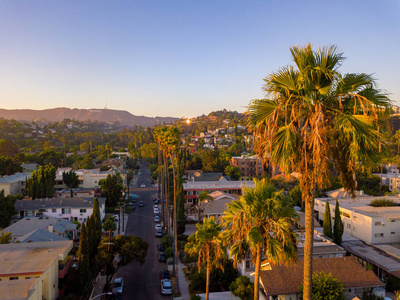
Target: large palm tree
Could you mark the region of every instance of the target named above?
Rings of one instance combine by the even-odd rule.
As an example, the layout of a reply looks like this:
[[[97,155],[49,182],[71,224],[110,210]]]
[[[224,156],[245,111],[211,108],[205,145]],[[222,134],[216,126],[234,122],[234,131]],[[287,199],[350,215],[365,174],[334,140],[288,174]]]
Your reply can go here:
[[[214,199],[210,194],[208,191],[204,190],[202,191],[201,191],[197,198],[197,202],[198,216],[198,222],[200,222],[200,205],[202,202],[209,201],[214,201]]]
[[[210,271],[215,267],[222,267],[222,259],[225,258],[225,251],[222,244],[221,235],[222,226],[215,221],[214,216],[209,219],[204,219],[202,224],[197,224],[197,231],[188,237],[188,242],[185,246],[185,252],[191,255],[198,255],[198,266],[199,272],[204,263],[206,266],[206,300],[209,300],[209,289]]]
[[[251,249],[252,259],[255,264],[254,293],[254,299],[258,299],[259,275],[261,265],[262,253],[264,252],[272,263],[289,263],[297,260],[296,236],[292,228],[293,223],[298,217],[297,212],[291,207],[292,202],[290,198],[283,193],[283,191],[279,191],[270,183],[265,178],[259,181],[255,179],[255,186],[253,189],[245,188],[242,196],[228,205],[223,217],[225,230],[223,233],[223,237],[226,243],[230,245],[231,255],[233,255],[235,263],[247,256],[247,249]]]
[[[265,85],[266,99],[252,101],[248,110],[250,128],[254,130],[257,149],[261,156],[269,159],[287,173],[296,170],[300,175],[300,185],[306,213],[304,272],[304,299],[311,299],[313,236],[313,211],[315,190],[326,186],[330,176],[331,162],[340,174],[341,181],[345,188],[353,193],[356,187],[355,169],[363,165],[374,165],[380,160],[383,141],[382,134],[384,127],[383,116],[390,105],[390,101],[385,94],[375,88],[374,80],[368,74],[339,74],[338,69],[344,58],[336,46],[326,47],[315,50],[309,45],[302,47],[295,46],[290,49],[296,67],[286,66],[264,77]]]

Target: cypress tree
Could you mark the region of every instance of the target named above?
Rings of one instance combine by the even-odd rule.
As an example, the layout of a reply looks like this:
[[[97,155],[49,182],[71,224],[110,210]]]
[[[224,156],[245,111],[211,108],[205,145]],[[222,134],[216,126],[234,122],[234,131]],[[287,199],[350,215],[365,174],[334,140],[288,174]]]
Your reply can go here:
[[[328,201],[327,201],[324,215],[323,228],[323,234],[328,237],[331,238],[333,238],[332,225],[331,219],[330,206]]]
[[[333,236],[333,240],[336,244],[340,245],[342,241],[342,236],[344,231],[344,227],[343,223],[341,219],[339,207],[337,198],[336,200],[335,212],[334,229]]]
[[[88,243],[88,251],[90,259],[91,260],[92,260],[94,253],[94,248],[97,247],[93,244],[95,243],[94,240],[95,235],[94,234],[93,220],[91,216],[90,215],[87,219],[86,226],[87,237]]]
[[[85,223],[82,223],[81,230],[79,245],[78,252],[78,263],[80,275],[82,279],[83,280],[87,280],[88,277],[90,273],[89,249],[87,233]]]
[[[101,240],[102,228],[102,224],[100,211],[98,198],[96,196],[94,199],[93,206],[93,210],[92,215],[95,232],[96,239],[96,243],[97,245],[99,244]]]

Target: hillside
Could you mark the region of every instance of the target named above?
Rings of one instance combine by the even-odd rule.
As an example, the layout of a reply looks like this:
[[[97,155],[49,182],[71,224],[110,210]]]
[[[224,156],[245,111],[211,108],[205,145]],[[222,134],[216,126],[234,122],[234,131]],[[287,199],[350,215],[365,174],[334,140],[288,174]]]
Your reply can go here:
[[[155,124],[166,123],[171,123],[178,119],[177,118],[167,117],[154,117],[156,118],[141,116],[136,116],[126,111],[107,109],[80,109],[58,108],[53,109],[37,110],[24,109],[18,110],[12,110],[0,109],[0,118],[9,119],[13,119],[19,121],[31,121],[48,123],[46,122],[59,122],[65,119],[73,119],[81,121],[89,121],[87,120],[111,123],[119,122],[122,125],[132,127],[137,125],[140,126],[149,127]]]

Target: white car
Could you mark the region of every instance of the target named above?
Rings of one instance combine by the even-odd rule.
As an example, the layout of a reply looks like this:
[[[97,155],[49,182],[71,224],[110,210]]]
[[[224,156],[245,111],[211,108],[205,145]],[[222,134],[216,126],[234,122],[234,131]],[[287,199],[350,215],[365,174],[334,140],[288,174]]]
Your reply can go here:
[[[157,206],[157,208],[153,208],[153,213],[156,214],[160,212],[158,208]]]
[[[142,183],[141,188],[145,188],[145,184],[143,184]]]
[[[171,295],[172,293],[172,287],[171,280],[169,279],[162,279],[161,282],[161,294],[164,295]]]
[[[160,224],[156,224],[155,229],[158,230],[162,230],[162,226]]]
[[[156,223],[160,223],[160,217],[159,216],[155,216],[154,219],[155,224]]]

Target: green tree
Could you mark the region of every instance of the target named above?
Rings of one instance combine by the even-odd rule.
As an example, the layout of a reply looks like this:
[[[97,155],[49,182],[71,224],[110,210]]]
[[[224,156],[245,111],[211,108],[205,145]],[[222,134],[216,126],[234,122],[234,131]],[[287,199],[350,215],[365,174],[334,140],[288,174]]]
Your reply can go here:
[[[90,260],[89,245],[87,232],[85,223],[82,223],[80,235],[79,245],[78,252],[78,263],[79,271],[82,281],[85,282],[90,274]]]
[[[254,297],[254,283],[251,282],[249,277],[247,276],[239,276],[234,282],[233,281],[229,287],[233,295],[234,295],[242,300],[252,300]]]
[[[15,206],[16,198],[15,198],[9,195],[6,198],[4,190],[0,190],[0,228],[5,228],[10,225],[11,219],[12,217],[18,213],[15,208]]]
[[[5,232],[0,228],[1,233],[0,236],[0,244],[7,244],[11,243],[11,241],[12,237],[10,232]]]
[[[111,230],[111,231],[115,231],[117,228],[114,217],[110,215],[109,215],[103,224],[103,230],[107,232]]]
[[[335,214],[334,227],[333,236],[333,240],[336,244],[340,245],[342,241],[342,236],[344,231],[344,227],[343,223],[341,219],[340,211],[338,201],[336,198]]]
[[[80,182],[79,177],[72,168],[69,172],[63,172],[62,177],[63,175],[63,181],[68,188],[76,188],[78,187]]]
[[[109,207],[115,207],[122,196],[122,192],[124,188],[123,184],[123,180],[119,172],[116,174],[109,174],[106,178],[99,181],[99,184],[106,198],[106,206]]]
[[[332,225],[331,219],[330,206],[328,201],[327,200],[326,204],[324,216],[323,229],[323,234],[328,237],[331,238],[333,238]]]
[[[246,257],[247,249],[251,249],[252,259],[255,264],[254,291],[254,299],[258,299],[259,294],[258,289],[262,253],[266,254],[271,262],[288,263],[297,260],[296,237],[292,228],[293,223],[298,217],[297,213],[291,206],[291,199],[282,192],[284,191],[279,191],[265,179],[260,180],[255,180],[255,188],[251,189],[245,188],[242,196],[228,205],[223,217],[225,230],[223,234],[224,241],[231,246],[231,254],[234,258],[235,262]]]
[[[327,274],[323,272],[314,272],[312,278],[312,300],[344,300],[345,298],[343,291],[344,287],[342,283],[337,279],[333,277],[331,273]],[[303,289],[303,285],[299,288],[302,293]],[[300,296],[301,300],[303,298]]]
[[[95,230],[96,240],[96,245],[98,245],[101,239],[102,231],[102,223],[101,216],[100,212],[99,201],[97,197],[94,198],[93,207],[93,211],[92,216]]]
[[[54,196],[54,184],[56,176],[56,168],[51,164],[47,164],[46,166],[42,166],[31,174],[30,178],[26,180],[26,194],[33,199],[46,198],[50,198]]]
[[[14,174],[18,172],[22,172],[23,170],[20,164],[19,163],[15,163],[11,157],[8,157],[0,156],[0,176],[9,175],[10,175]]]
[[[202,265],[206,264],[206,300],[210,299],[209,298],[209,294],[210,272],[213,268],[222,266],[221,262],[225,255],[225,249],[223,248],[221,238],[220,239],[222,227],[220,224],[216,223],[214,217],[209,218],[211,219],[204,219],[203,224],[197,224],[197,231],[193,234],[188,237],[188,242],[185,246],[185,252],[191,255],[198,255],[198,269],[200,273]]]
[[[381,158],[386,142],[382,134],[385,116],[389,111],[385,109],[390,107],[390,101],[385,94],[374,88],[374,81],[369,74],[340,74],[338,69],[344,58],[335,46],[320,48],[314,51],[309,43],[303,47],[294,46],[290,49],[296,68],[292,66],[283,67],[264,78],[265,84],[266,99],[252,101],[247,112],[250,127],[256,135],[255,146],[261,157],[268,157],[273,164],[278,165],[284,172],[289,173],[295,169],[300,175],[300,185],[305,205],[305,215],[304,286],[304,299],[311,300],[313,243],[313,212],[315,192],[317,188],[322,189],[328,184],[332,163],[340,175],[341,182],[347,190],[354,192],[356,187],[355,170],[363,165],[375,165]]]
[[[230,176],[232,180],[239,180],[239,179],[242,174],[241,169],[235,166],[229,166],[231,165],[227,166],[226,165],[225,171],[224,169],[225,175]]]

